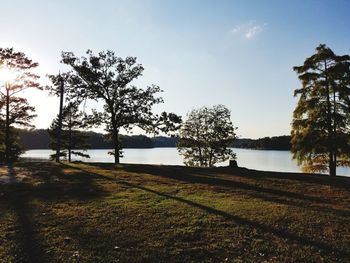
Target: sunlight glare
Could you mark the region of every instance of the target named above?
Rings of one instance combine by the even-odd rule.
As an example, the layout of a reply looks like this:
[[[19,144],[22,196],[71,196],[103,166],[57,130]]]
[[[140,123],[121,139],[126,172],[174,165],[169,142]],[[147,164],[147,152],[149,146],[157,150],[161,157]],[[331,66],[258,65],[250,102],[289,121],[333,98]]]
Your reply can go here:
[[[16,78],[16,72],[10,68],[6,66],[2,66],[4,67],[0,68],[0,81],[5,83],[8,82],[13,82]]]

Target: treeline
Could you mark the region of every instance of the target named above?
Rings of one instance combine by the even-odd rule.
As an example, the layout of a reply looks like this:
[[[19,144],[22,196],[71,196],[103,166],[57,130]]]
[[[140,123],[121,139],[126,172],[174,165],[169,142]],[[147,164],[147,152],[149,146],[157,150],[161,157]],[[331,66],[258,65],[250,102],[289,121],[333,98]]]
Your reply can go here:
[[[281,136],[267,137],[256,139],[236,139],[234,143],[233,142],[233,147],[238,148],[258,149],[265,150],[289,150],[291,149],[290,136],[284,135],[286,136]]]
[[[166,137],[160,136],[154,137],[150,137],[142,135],[120,135],[120,140],[124,148],[143,148],[166,147],[176,147],[177,139],[173,137]],[[50,141],[48,131],[45,129],[28,130],[22,129],[18,129],[18,132],[22,146],[26,149],[48,149]],[[80,132],[82,136],[87,136],[87,142],[90,146],[91,149],[111,149],[113,146],[111,142],[106,139],[104,134],[88,131],[90,132]]]
[[[121,135],[120,138],[124,148],[143,148],[166,147],[176,147],[178,139],[175,137],[166,137],[164,136],[150,137],[143,135]],[[266,137],[258,139],[236,139],[232,146],[236,148],[261,149],[270,150],[290,150],[290,136],[277,136],[273,137]],[[49,136],[47,130],[43,129],[30,130],[20,129],[18,131],[21,143],[25,149],[48,149],[49,141]],[[88,131],[90,132],[82,132],[82,135],[87,135],[87,143],[90,145],[91,149],[110,149],[113,145],[106,139],[104,134]]]

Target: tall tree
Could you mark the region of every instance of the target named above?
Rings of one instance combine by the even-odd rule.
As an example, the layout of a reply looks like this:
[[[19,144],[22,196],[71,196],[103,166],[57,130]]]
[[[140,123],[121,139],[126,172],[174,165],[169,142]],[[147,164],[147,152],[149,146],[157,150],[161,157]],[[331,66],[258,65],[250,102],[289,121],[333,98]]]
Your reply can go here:
[[[131,85],[131,82],[141,76],[144,69],[141,65],[136,63],[136,57],[127,57],[124,59],[115,55],[113,51],[100,52],[96,56],[92,51],[88,50],[87,57],[78,58],[72,52],[62,52],[62,62],[72,67],[72,71],[69,84],[75,87],[76,97],[97,100],[103,102],[104,112],[93,111],[99,121],[104,124],[112,142],[114,147],[112,154],[114,155],[115,164],[120,163],[120,154],[121,146],[118,140],[121,127],[127,131],[137,126],[148,132],[159,130],[166,132],[174,131],[178,128],[177,124],[181,122],[181,118],[174,114],[163,112],[160,116],[152,112],[153,105],[164,102],[161,97],[156,97],[157,93],[162,92],[158,86],[153,85],[145,89],[141,89]]]
[[[302,83],[302,88],[295,90],[294,95],[299,97],[298,103],[294,111],[293,117],[291,137],[292,149],[293,157],[298,160],[298,164],[303,166],[304,171],[329,171],[330,176],[336,176],[336,166],[349,166],[350,150],[350,134],[349,130],[350,118],[350,55],[338,56],[332,50],[322,43],[316,49],[316,53],[306,59],[303,65],[294,67]]]
[[[224,105],[216,105],[211,108],[207,107],[192,110],[188,115],[186,120],[180,130],[178,148],[180,154],[184,156],[184,164],[191,166],[200,166],[211,167],[218,163],[223,162],[229,159],[235,159],[236,156],[231,149],[229,149],[236,137],[235,128],[230,119],[230,112]]]
[[[27,100],[14,95],[28,88],[36,88],[41,89],[40,85],[38,82],[39,75],[34,74],[32,70],[38,66],[38,63],[31,61],[23,52],[16,52],[11,48],[0,48],[0,80],[3,84],[3,88],[0,92],[2,102],[4,106],[5,116],[4,115],[5,153],[5,161],[8,163],[15,159],[11,156],[13,146],[15,143],[13,139],[15,135],[10,133],[14,131],[10,125],[15,124],[25,126],[29,125],[29,121],[35,116],[29,112],[34,111],[34,108],[29,106]]]
[[[50,141],[50,148],[56,150],[58,137],[57,136],[57,130],[61,128],[61,134],[60,138],[61,142],[60,148],[58,154],[67,158],[70,163],[72,159],[72,155],[81,156],[81,157],[90,158],[88,154],[84,153],[89,146],[86,141],[90,137],[83,130],[91,126],[89,123],[89,117],[84,114],[83,112],[79,111],[79,107],[78,103],[69,102],[68,105],[63,108],[61,120],[59,116],[55,119],[51,125],[49,131]],[[52,157],[56,159],[57,151]],[[58,123],[61,121],[61,124]]]
[[[0,145],[2,145],[0,152],[0,160],[3,161],[4,160],[8,163],[17,160],[20,155],[23,151],[21,144],[19,142],[19,138],[18,133],[14,126],[20,127],[31,128],[35,128],[31,123],[32,119],[36,117],[34,113],[35,109],[29,105],[26,99],[18,97],[13,96],[7,101],[5,96],[1,94],[0,101],[0,122],[1,128],[4,132],[0,133]],[[3,106],[8,102],[8,109]],[[4,136],[5,132],[9,135]],[[4,129],[7,124],[8,128]]]
[[[70,73],[62,73],[64,74],[59,73],[58,75],[50,75],[48,76],[50,79],[53,85],[51,86],[46,87],[47,91],[48,89],[51,96],[52,95],[59,97],[59,111],[57,119],[55,125],[56,125],[54,128],[56,133],[54,142],[57,144],[54,147],[55,151],[56,149],[56,154],[54,154],[55,160],[56,162],[60,162],[61,152],[61,147],[62,127],[63,117],[64,99],[69,100],[70,91],[71,91],[70,87],[66,87],[68,82],[69,74]],[[65,99],[65,92],[66,93],[68,93],[66,97]]]

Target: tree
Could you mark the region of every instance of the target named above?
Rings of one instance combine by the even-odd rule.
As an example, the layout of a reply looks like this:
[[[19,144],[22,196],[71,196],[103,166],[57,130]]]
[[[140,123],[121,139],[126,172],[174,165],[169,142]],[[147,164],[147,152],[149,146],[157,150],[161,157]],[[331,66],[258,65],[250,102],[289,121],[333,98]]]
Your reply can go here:
[[[60,118],[58,115],[51,125],[49,130],[50,142],[50,148],[56,150],[57,145],[57,130],[62,129],[60,138],[61,142],[59,153],[60,156],[68,157],[68,161],[71,162],[72,158],[72,155],[75,155],[87,158],[91,158],[88,154],[84,153],[89,146],[86,142],[89,136],[81,131],[83,129],[89,128],[88,117],[84,113],[80,111],[77,103],[70,102],[68,105],[63,108],[62,113],[61,121],[61,125],[59,124]],[[56,159],[57,152],[50,157]],[[84,151],[79,151],[76,149],[81,149]]]
[[[303,170],[308,171],[329,171],[330,176],[336,176],[336,166],[349,166],[350,148],[350,134],[349,130],[350,118],[350,55],[340,56],[336,55],[330,48],[323,44],[317,47],[315,54],[307,58],[302,66],[293,67],[302,83],[302,88],[295,90],[294,95],[299,97],[298,103],[294,111],[292,125],[291,138],[293,158],[297,160],[299,165],[303,165]]]
[[[164,102],[161,97],[156,97],[157,93],[161,92],[160,88],[154,85],[150,86],[145,89],[140,89],[130,84],[134,80],[141,76],[144,69],[141,65],[136,63],[136,57],[127,57],[123,59],[115,55],[113,51],[100,52],[96,55],[89,50],[87,50],[87,57],[78,58],[72,52],[62,52],[62,62],[72,67],[70,78],[70,85],[74,87],[75,97],[82,99],[90,99],[103,102],[104,106],[102,113],[94,110],[94,114],[97,120],[104,124],[107,131],[113,144],[113,152],[115,164],[120,163],[120,155],[121,145],[119,139],[120,128],[130,131],[135,125],[148,132],[154,132],[158,131],[169,132],[176,130],[181,120],[176,114],[163,112],[160,116],[152,112],[153,105]]]
[[[23,151],[21,146],[19,142],[19,138],[17,130],[12,126],[17,126],[29,128],[35,128],[31,123],[32,119],[36,117],[34,113],[35,109],[29,105],[26,99],[18,97],[12,96],[7,100],[5,95],[1,94],[0,99],[0,122],[1,130],[5,131],[0,134],[1,145],[0,150],[0,160],[4,160],[8,163],[12,162],[18,159],[18,158]],[[8,110],[4,105],[8,104]]]
[[[223,162],[229,159],[236,159],[236,156],[231,149],[229,149],[236,137],[235,128],[230,119],[230,112],[224,105],[216,105],[211,108],[207,107],[192,110],[188,115],[186,120],[180,130],[178,146],[179,153],[184,156],[184,164],[191,166],[200,166],[211,167],[218,163]]]
[[[30,106],[25,98],[21,98],[15,95],[27,88],[36,88],[41,89],[40,85],[38,81],[39,76],[31,71],[39,65],[28,58],[27,58],[25,54],[21,52],[16,52],[11,48],[0,48],[0,70],[1,74],[0,79],[3,83],[4,90],[0,91],[2,105],[1,110],[2,123],[4,132],[4,158],[7,163],[11,162],[19,156],[20,152],[18,144],[16,140],[17,136],[14,134],[12,125],[18,125],[26,127],[31,127],[30,122],[35,116],[32,112],[34,112],[34,108]]]
[[[60,74],[56,75],[50,75],[48,76],[51,81],[53,85],[52,86],[48,86],[45,88],[49,91],[50,95],[58,96],[60,101],[59,106],[59,111],[58,116],[56,121],[55,119],[55,127],[54,127],[56,134],[51,134],[53,141],[56,145],[55,146],[51,145],[53,149],[56,149],[56,154],[52,155],[55,159],[56,162],[60,162],[60,157],[62,156],[61,151],[61,146],[62,129],[64,102],[70,102],[77,106],[81,103],[81,99],[77,93],[75,87],[72,87],[69,80],[70,76],[70,72]],[[68,154],[70,161],[70,154]]]
[[[53,86],[48,86],[47,88],[50,92],[51,95],[55,95],[59,97],[60,101],[59,108],[59,114],[58,114],[56,126],[54,127],[56,134],[56,138],[55,142],[56,144],[54,147],[56,151],[56,154],[54,154],[55,160],[56,162],[60,162],[61,150],[61,143],[62,121],[63,110],[64,98],[64,94],[65,92],[64,83],[67,77],[67,74],[58,74],[57,76],[55,75],[48,75],[51,80],[53,84]]]

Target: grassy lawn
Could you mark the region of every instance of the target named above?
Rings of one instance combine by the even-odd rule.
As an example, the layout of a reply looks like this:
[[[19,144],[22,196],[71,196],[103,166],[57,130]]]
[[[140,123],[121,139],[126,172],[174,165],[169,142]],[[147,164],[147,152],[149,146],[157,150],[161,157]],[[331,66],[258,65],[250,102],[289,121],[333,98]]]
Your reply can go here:
[[[10,183],[0,184],[0,262],[350,262],[350,178],[329,178],[325,176],[264,172],[243,169],[215,168],[189,168],[177,166],[121,165],[117,168],[108,164],[57,164],[48,163],[20,163],[12,167],[3,167],[0,178],[9,174]]]

